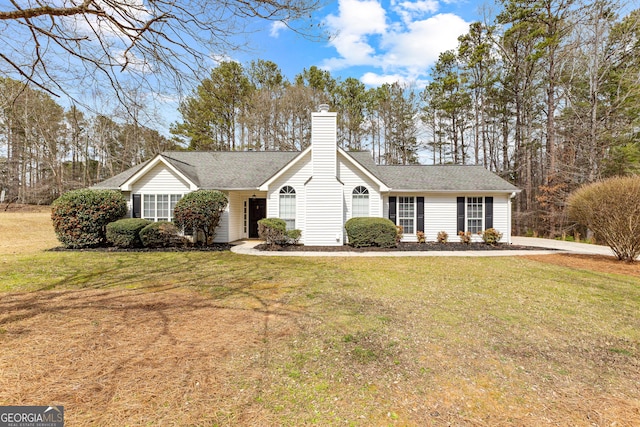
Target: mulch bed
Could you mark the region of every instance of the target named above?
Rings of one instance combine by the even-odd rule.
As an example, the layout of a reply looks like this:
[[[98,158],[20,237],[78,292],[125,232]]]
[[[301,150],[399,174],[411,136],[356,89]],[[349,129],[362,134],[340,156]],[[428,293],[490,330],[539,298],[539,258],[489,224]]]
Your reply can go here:
[[[348,245],[336,246],[309,246],[299,245],[277,246],[273,247],[266,244],[257,245],[255,249],[266,251],[297,252],[299,251],[318,252],[406,252],[429,251],[486,251],[535,250],[555,250],[545,248],[506,244],[489,245],[482,243],[473,243],[467,244],[454,242],[448,243],[426,242],[428,243],[400,243],[397,247],[391,248],[370,247],[356,248]]]
[[[151,248],[128,248],[106,247],[85,248],[77,249],[66,248],[61,246],[49,249],[47,251],[62,252],[70,251],[75,252],[195,252],[210,252],[229,251],[232,245],[226,244],[215,244],[207,247],[195,246],[173,247]]]

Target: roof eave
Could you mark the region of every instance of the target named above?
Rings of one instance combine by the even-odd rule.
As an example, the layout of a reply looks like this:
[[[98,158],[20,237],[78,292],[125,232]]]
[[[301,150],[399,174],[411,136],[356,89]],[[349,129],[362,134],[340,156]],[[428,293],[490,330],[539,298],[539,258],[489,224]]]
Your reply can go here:
[[[118,187],[122,191],[132,191],[133,184],[152,169],[152,168],[161,163],[164,165],[186,182],[187,182],[191,191],[199,190],[199,186],[168,161],[163,158],[162,154],[158,154],[142,168],[134,174],[122,184]]]

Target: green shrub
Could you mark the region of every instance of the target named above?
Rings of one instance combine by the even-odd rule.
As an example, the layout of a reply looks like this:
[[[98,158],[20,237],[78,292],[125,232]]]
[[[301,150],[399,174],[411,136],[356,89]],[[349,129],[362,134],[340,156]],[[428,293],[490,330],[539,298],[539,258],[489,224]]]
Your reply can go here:
[[[123,217],[127,211],[126,200],[120,191],[110,190],[99,190],[81,189],[65,193],[53,202],[51,216],[56,235],[62,244],[68,248],[82,248],[99,246],[106,244],[106,225]]]
[[[184,246],[186,242],[185,238],[179,235],[179,230],[173,223],[169,222],[160,221],[158,222],[153,222],[144,227],[139,233],[143,246],[149,248],[174,247]]]
[[[223,213],[227,206],[228,202],[227,198],[224,193],[216,190],[199,190],[187,194],[179,200],[174,209],[174,222],[177,227],[181,228],[188,234],[194,233],[196,237],[196,244],[199,240],[197,236],[202,235],[204,245],[209,245],[213,243],[216,231]]]
[[[387,247],[395,247],[398,230],[392,221],[385,218],[369,217],[355,217],[348,220],[345,225],[346,230],[350,245],[356,247],[366,247],[370,246]]]
[[[259,237],[265,241],[270,246],[294,244],[297,244],[301,236],[302,232],[299,230],[286,230],[286,222],[279,218],[265,218],[258,221],[258,231]]]
[[[447,243],[448,241],[448,233],[445,231],[439,231],[437,235],[437,242],[442,243]]]
[[[483,241],[487,244],[492,246],[497,244],[500,240],[502,238],[503,234],[493,228],[489,228],[489,229],[483,231],[482,236]]]
[[[593,231],[598,242],[602,242],[611,248],[619,260],[630,262],[634,261],[640,254],[640,176],[610,178],[606,180],[586,185],[575,191],[567,201],[569,218]]]
[[[295,229],[293,230],[287,230],[286,234],[290,244],[297,244],[302,234],[301,230]]]
[[[106,229],[106,236],[107,242],[116,247],[123,248],[135,248],[142,247],[143,245],[139,234],[142,229],[151,223],[151,221],[140,218],[126,218],[107,224]]]

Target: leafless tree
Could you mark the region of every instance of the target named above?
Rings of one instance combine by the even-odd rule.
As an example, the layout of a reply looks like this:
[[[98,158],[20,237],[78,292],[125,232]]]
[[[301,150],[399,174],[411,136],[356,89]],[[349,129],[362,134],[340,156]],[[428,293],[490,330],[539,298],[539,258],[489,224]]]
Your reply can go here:
[[[319,4],[319,0],[223,0],[219,1],[197,0],[11,0],[0,7],[0,75],[17,78],[53,95],[64,95],[79,99],[83,90],[95,90],[109,85],[114,90],[121,103],[126,103],[127,91],[120,90],[124,81],[155,92],[168,87],[179,90],[189,77],[199,78],[211,68],[211,58],[224,55],[243,46],[242,36],[257,29],[256,23],[265,21],[279,22],[299,32],[312,35],[311,27],[304,24]]]

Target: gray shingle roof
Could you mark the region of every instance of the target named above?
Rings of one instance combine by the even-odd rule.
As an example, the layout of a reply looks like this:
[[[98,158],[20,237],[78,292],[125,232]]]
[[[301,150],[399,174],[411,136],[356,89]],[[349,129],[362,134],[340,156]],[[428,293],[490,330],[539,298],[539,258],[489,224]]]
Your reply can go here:
[[[119,189],[121,185],[125,182],[132,176],[146,165],[150,161],[146,161],[142,163],[137,165],[136,165],[129,169],[103,181],[95,184],[90,188],[99,189]]]
[[[266,181],[292,161],[300,152],[257,151],[253,152],[218,152],[170,151],[161,154],[163,158],[201,188],[224,190],[255,189]],[[353,152],[348,154],[362,166],[394,191],[448,191],[471,192],[483,191],[506,192],[520,191],[516,187],[481,166],[440,165],[436,166],[415,165],[405,166],[376,166],[369,152]],[[111,188],[116,189],[144,166],[145,162],[94,186],[94,188]]]
[[[448,191],[471,192],[480,191],[513,192],[520,190],[505,180],[481,166],[453,165],[434,165],[428,166],[414,165],[406,166],[376,166],[375,170],[376,176],[393,190],[400,191],[420,190],[425,191]]]

